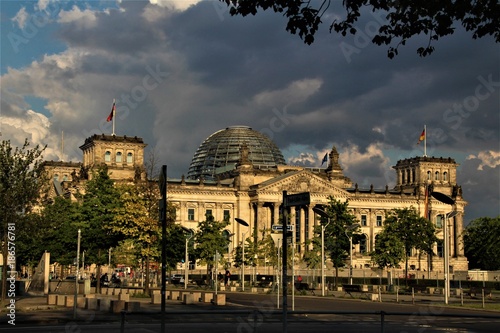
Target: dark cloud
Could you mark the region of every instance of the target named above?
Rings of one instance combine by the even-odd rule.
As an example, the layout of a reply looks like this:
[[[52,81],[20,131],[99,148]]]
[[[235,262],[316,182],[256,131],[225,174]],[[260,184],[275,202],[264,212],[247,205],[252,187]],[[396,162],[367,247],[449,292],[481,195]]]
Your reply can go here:
[[[55,34],[73,51],[42,60],[5,82],[16,92],[6,103],[2,97],[2,110],[17,110],[16,104],[22,94],[36,95],[48,99],[50,104],[52,131],[56,133],[63,129],[74,136],[74,142],[82,142],[88,134],[110,132],[110,123],[105,122],[113,98],[117,99],[118,108],[122,116],[117,124],[118,133],[143,137],[151,149],[156,148],[159,160],[168,165],[171,178],[186,174],[195,149],[213,132],[235,124],[247,125],[271,136],[282,150],[301,144],[310,151],[299,151],[296,157],[313,156],[335,144],[346,154],[346,174],[362,186],[372,184],[380,188],[393,181],[391,166],[397,162],[384,157],[384,149],[402,151],[409,155],[422,154],[415,146],[425,123],[428,127],[429,150],[455,158],[487,150],[498,151],[500,114],[499,47],[489,38],[473,41],[470,34],[458,28],[456,34],[436,42],[434,54],[426,58],[419,58],[415,49],[428,41],[422,36],[400,48],[400,54],[392,61],[386,57],[387,47],[371,45],[361,38],[328,33],[328,19],[318,33],[315,44],[306,45],[296,36],[285,31],[286,22],[282,15],[269,12],[247,17],[231,17],[223,6],[213,1],[203,1],[183,12],[177,12],[142,1],[127,1],[119,4],[120,8],[93,12],[96,21],[63,23]],[[475,160],[469,160],[462,167],[460,181],[466,189],[469,180],[486,174],[486,169],[479,173],[470,165]],[[157,69],[166,74],[154,88],[145,89],[151,71]],[[369,14],[359,22],[360,31],[366,32],[378,20]],[[463,192],[467,200],[477,201],[483,194],[472,184],[473,193]],[[332,11],[340,15],[339,2],[335,2]],[[476,202],[467,207],[475,214]],[[346,45],[356,52],[347,55]],[[134,105],[127,103],[123,96],[128,96]],[[490,194],[498,200],[498,191]],[[492,183],[485,179],[483,187]]]

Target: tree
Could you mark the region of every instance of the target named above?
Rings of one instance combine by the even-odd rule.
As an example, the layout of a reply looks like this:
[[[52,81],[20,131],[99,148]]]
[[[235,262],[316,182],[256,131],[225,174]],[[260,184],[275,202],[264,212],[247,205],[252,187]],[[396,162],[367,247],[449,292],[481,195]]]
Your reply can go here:
[[[194,242],[196,245],[195,251],[194,251],[196,258],[200,259],[200,264],[207,264],[207,273],[215,263],[214,258],[216,252],[222,255],[226,251],[229,241],[224,236],[222,230],[229,225],[229,221],[215,221],[213,215],[207,215],[205,221],[200,222],[197,230],[194,235]]]
[[[81,229],[82,241],[81,249],[86,251],[86,257],[88,261],[97,265],[97,288],[96,292],[100,292],[100,267],[108,262],[108,252],[111,248],[116,247],[123,238],[123,235],[112,228],[117,210],[122,204],[120,197],[120,193],[114,185],[114,181],[109,177],[107,166],[103,164],[99,166],[93,175],[92,179],[87,182],[83,196],[79,196],[81,203],[80,209],[81,215],[81,221],[76,225]]]
[[[350,239],[359,229],[355,216],[349,211],[348,206],[349,205],[348,200],[344,202],[339,201],[330,196],[328,206],[325,207],[324,211],[328,214],[329,218],[328,219],[324,218],[321,219],[321,225],[325,227],[324,236],[324,240],[325,256],[329,257],[335,269],[335,286],[337,284],[339,268],[345,266],[349,255]],[[320,237],[321,231],[321,226],[315,227],[316,238]],[[321,239],[312,241],[317,244],[319,243],[320,252],[321,250]]]
[[[427,35],[427,44],[418,48],[417,52],[421,57],[431,54],[434,50],[432,43],[440,38],[454,33],[458,24],[462,25],[465,30],[471,32],[474,39],[490,36],[494,37],[496,42],[500,42],[500,5],[498,0],[452,0],[430,1],[398,0],[343,0],[342,4],[346,12],[346,17],[341,20],[335,19],[330,26],[330,32],[334,31],[343,35],[355,34],[359,31],[355,25],[361,17],[371,13],[379,18],[378,22],[382,21],[377,33],[372,39],[373,43],[379,45],[389,45],[388,56],[392,59],[398,52],[398,47],[405,44],[410,38],[422,35]],[[291,0],[219,0],[230,6],[230,14],[244,16],[257,14],[258,10],[270,10],[280,13],[288,19],[286,30],[293,34],[297,34],[307,44],[313,44],[315,34],[319,29],[323,18],[332,4],[332,0],[311,1]]]
[[[44,205],[41,211],[38,213],[29,214],[30,222],[23,226],[23,231],[30,239],[28,247],[32,249],[34,255],[31,259],[37,262],[45,251],[51,253],[51,262],[57,262],[63,265],[72,265],[76,256],[77,246],[78,223],[80,220],[79,204],[63,197],[56,197]]]
[[[161,237],[161,232],[158,218],[154,218],[150,212],[148,204],[149,202],[141,192],[144,187],[127,184],[116,186],[120,195],[121,205],[117,206],[115,210],[114,220],[110,227],[113,232],[122,234],[125,240],[130,240],[139,258],[146,258],[147,268],[149,265],[149,258],[154,257],[159,257],[159,241]],[[146,268],[146,293],[149,292],[149,270]]]
[[[478,268],[484,270],[500,270],[500,215],[495,218],[483,217],[474,220],[465,228],[463,237],[465,254],[469,262],[470,268]]]
[[[408,261],[412,249],[420,250],[428,254],[433,254],[432,247],[438,240],[435,234],[435,227],[431,222],[423,217],[419,216],[415,208],[411,207],[410,208],[396,209],[387,212],[382,231],[377,235],[376,240],[375,250],[371,255],[374,262],[381,268],[388,267],[396,267],[397,263],[404,259],[405,263],[405,281],[407,285]]]
[[[27,138],[22,147],[13,148],[9,140],[0,142],[0,238],[3,242],[3,268],[12,271],[16,271],[16,267],[9,267],[7,265],[9,261],[8,248],[12,248],[11,244],[15,244],[16,240],[16,227],[20,215],[29,212],[39,199],[42,188],[44,184],[44,172],[42,154],[45,149],[37,145],[30,150]],[[6,297],[7,285],[7,274],[2,274],[2,287],[1,298],[3,301]]]

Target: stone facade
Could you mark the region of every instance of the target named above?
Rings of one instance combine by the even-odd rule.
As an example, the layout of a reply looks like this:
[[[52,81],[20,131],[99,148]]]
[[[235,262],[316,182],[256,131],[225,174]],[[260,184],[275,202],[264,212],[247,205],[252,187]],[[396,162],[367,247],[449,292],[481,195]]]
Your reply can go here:
[[[226,232],[234,235],[231,239],[235,248],[242,240],[244,234],[260,240],[264,235],[262,230],[270,230],[273,225],[279,223],[280,208],[283,200],[283,190],[289,194],[309,192],[311,200],[308,206],[292,207],[291,223],[295,225],[294,232],[296,251],[299,255],[304,253],[306,240],[314,237],[313,228],[320,223],[312,207],[327,204],[329,195],[341,201],[349,200],[349,207],[361,225],[362,241],[353,248],[353,266],[357,268],[368,268],[372,265],[368,253],[374,249],[375,237],[382,229],[386,212],[395,208],[414,207],[421,216],[428,217],[438,228],[438,238],[443,239],[444,215],[455,209],[459,213],[448,221],[450,240],[450,270],[468,270],[468,262],[464,255],[462,238],[464,209],[467,203],[463,200],[461,188],[456,184],[456,169],[458,165],[452,158],[416,157],[398,161],[394,168],[397,174],[397,184],[392,188],[377,189],[373,187],[361,189],[343,174],[337,150],[333,147],[329,154],[328,166],[324,168],[311,168],[283,165],[270,166],[254,165],[248,158],[247,147],[242,143],[240,160],[235,167],[218,175],[218,180],[187,179],[183,176],[179,179],[168,178],[168,201],[176,207],[176,223],[193,230],[197,229],[198,223],[204,220],[207,213],[213,215],[216,220],[222,220],[229,217],[230,223]],[[81,147],[84,156],[82,166],[85,170],[103,162],[108,165],[111,177],[117,180],[145,179],[144,166],[144,144],[141,138],[135,138],[93,135]],[[442,245],[436,245],[434,251],[439,255],[430,257],[416,252],[411,254],[409,266],[422,271],[443,271]],[[453,197],[455,203],[453,207],[426,195],[432,189]],[[244,227],[233,220],[237,217],[247,222],[250,227]],[[53,167],[52,172],[62,174],[60,167]],[[68,166],[68,171],[76,165]]]

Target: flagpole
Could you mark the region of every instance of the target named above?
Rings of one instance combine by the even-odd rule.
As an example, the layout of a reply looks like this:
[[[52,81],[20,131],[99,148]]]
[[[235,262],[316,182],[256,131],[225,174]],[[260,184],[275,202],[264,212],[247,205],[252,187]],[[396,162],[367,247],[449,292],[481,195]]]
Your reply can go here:
[[[424,125],[424,157],[426,157],[427,156],[426,151],[426,140],[427,134],[426,125]]]
[[[113,99],[113,109],[112,113],[113,111],[112,123],[113,121],[112,126],[112,135],[115,136],[115,119],[116,114],[115,114],[116,112],[115,99]]]

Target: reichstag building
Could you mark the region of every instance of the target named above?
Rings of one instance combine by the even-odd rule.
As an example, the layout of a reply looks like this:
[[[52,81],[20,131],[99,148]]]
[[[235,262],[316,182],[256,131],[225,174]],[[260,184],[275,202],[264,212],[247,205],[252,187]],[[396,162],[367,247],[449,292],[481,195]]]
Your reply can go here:
[[[462,197],[461,187],[457,183],[457,164],[454,159],[447,157],[416,157],[400,160],[393,166],[397,181],[395,186],[378,189],[373,187],[363,188],[344,175],[336,148],[332,146],[326,168],[315,168],[287,165],[281,151],[267,136],[246,126],[231,126],[214,133],[201,143],[194,155],[186,175],[176,179],[168,178],[168,201],[176,206],[176,222],[187,228],[196,230],[199,222],[204,220],[207,213],[220,221],[229,217],[230,223],[226,231],[235,247],[241,244],[243,234],[252,235],[256,241],[265,236],[263,230],[271,230],[273,225],[278,224],[284,191],[289,194],[310,192],[310,204],[290,208],[297,256],[304,255],[306,240],[314,237],[313,228],[319,224],[319,217],[313,213],[313,207],[326,205],[330,196],[342,201],[349,200],[349,207],[361,226],[362,240],[353,248],[353,265],[357,270],[373,268],[368,253],[374,249],[375,237],[382,229],[386,212],[395,208],[414,207],[423,217],[427,208],[430,220],[442,231],[444,226],[444,215],[455,209],[459,213],[448,220],[450,265],[450,271],[467,271],[468,262],[464,254],[462,237],[464,209],[467,203]],[[82,166],[89,169],[102,163],[107,164],[111,178],[120,181],[131,181],[135,179],[146,179],[144,168],[144,149],[146,145],[140,137],[101,135],[89,136],[80,148],[83,152],[83,162],[45,162],[46,167],[54,181],[53,191],[55,195],[63,195],[69,191]],[[438,272],[443,272],[443,247],[440,241],[434,248],[435,256],[428,257],[425,253],[413,252],[408,263],[412,269],[424,272]],[[454,207],[430,197],[426,204],[426,188],[429,184],[434,190],[452,197],[455,201]],[[233,218],[239,218],[249,223],[249,228],[235,222]],[[444,232],[437,232],[438,238],[443,238]]]

